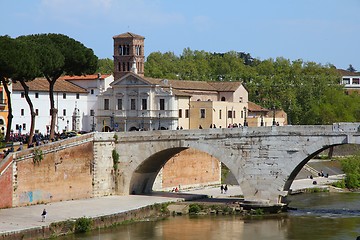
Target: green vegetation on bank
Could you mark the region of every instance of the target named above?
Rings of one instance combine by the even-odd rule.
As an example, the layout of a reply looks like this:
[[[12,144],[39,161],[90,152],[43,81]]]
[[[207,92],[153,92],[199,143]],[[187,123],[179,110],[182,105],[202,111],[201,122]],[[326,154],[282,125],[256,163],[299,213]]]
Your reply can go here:
[[[344,179],[333,184],[333,186],[341,188],[346,188],[354,190],[360,188],[360,153],[357,154],[352,156],[350,156],[345,158],[341,160],[341,166],[343,171],[346,175],[345,179]]]

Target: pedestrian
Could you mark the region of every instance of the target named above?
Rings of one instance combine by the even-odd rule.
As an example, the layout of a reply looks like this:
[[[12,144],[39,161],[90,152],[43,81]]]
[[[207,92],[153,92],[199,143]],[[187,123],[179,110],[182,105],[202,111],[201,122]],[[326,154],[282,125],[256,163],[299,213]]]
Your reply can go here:
[[[42,217],[42,222],[44,222],[46,218],[47,213],[46,209],[44,209],[41,215]]]
[[[227,183],[224,188],[224,194],[226,194],[228,189]]]
[[[221,190],[221,194],[223,194],[224,188],[224,186],[222,184],[220,188]]]

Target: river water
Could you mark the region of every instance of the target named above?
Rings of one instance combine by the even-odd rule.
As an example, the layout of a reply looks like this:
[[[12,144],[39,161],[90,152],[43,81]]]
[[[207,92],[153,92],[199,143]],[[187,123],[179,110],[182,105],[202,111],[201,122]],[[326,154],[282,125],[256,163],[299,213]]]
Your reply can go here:
[[[90,233],[69,236],[58,239],[77,240],[83,239],[94,240],[113,240],[117,239],[132,240],[161,240],[165,239],[178,240],[227,240],[231,239],[248,240],[309,240],[313,239],[320,240],[355,240],[360,234],[360,193],[313,193],[311,194],[301,194],[289,197],[290,203],[289,207],[298,208],[282,215],[253,217],[245,219],[239,216],[181,216],[171,217],[165,220],[154,222],[143,222],[120,226],[107,229],[99,229]]]

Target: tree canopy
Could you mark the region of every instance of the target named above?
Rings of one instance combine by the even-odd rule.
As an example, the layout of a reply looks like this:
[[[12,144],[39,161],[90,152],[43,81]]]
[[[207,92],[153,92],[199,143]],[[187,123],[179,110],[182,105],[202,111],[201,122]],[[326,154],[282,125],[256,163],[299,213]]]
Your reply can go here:
[[[150,53],[145,64],[145,76],[159,78],[214,81],[242,81],[249,92],[249,100],[267,108],[283,109],[288,115],[290,124],[329,124],[342,121],[357,121],[360,116],[360,98],[359,94],[346,95],[340,83],[341,76],[333,65],[323,65],[312,62],[305,62],[300,59],[293,61],[280,57],[273,59],[260,60],[252,58],[250,54],[232,51],[225,53],[213,53],[186,48],[181,55],[177,56],[171,52],[162,53],[158,52]]]
[[[113,70],[114,66],[113,60],[109,59],[110,58],[106,58],[104,59],[99,59],[98,62],[98,67],[96,71],[97,73],[108,74],[113,74]]]
[[[23,36],[19,37],[20,40],[32,44],[36,50],[36,54],[40,60],[39,68],[42,75],[46,78],[49,83],[49,91],[51,119],[50,134],[50,139],[54,138],[55,127],[57,112],[58,111],[55,107],[54,96],[54,87],[55,83],[60,76],[64,74],[73,75],[78,75],[91,74],[95,72],[97,68],[98,59],[95,55],[92,49],[86,47],[81,43],[63,34],[52,34],[40,34]]]

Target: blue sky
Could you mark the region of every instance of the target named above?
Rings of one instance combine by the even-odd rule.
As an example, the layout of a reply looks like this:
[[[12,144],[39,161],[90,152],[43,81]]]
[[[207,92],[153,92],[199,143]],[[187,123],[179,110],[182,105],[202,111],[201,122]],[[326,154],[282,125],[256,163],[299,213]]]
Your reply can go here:
[[[39,33],[61,33],[69,36],[81,42],[86,46],[92,48],[99,58],[112,58],[113,52],[113,36],[129,31],[145,37],[145,52],[146,56],[152,52],[158,51],[163,52],[171,51],[178,55],[182,53],[183,49],[189,47],[193,50],[203,50],[211,52],[226,52],[232,50],[249,53],[253,56],[262,60],[270,58],[283,57],[291,60],[302,59],[306,61],[312,61],[323,64],[331,63],[337,67],[345,69],[351,64],[360,72],[360,0],[225,0],[221,1],[203,0],[0,0],[0,35],[8,35],[12,37],[23,35]]]

